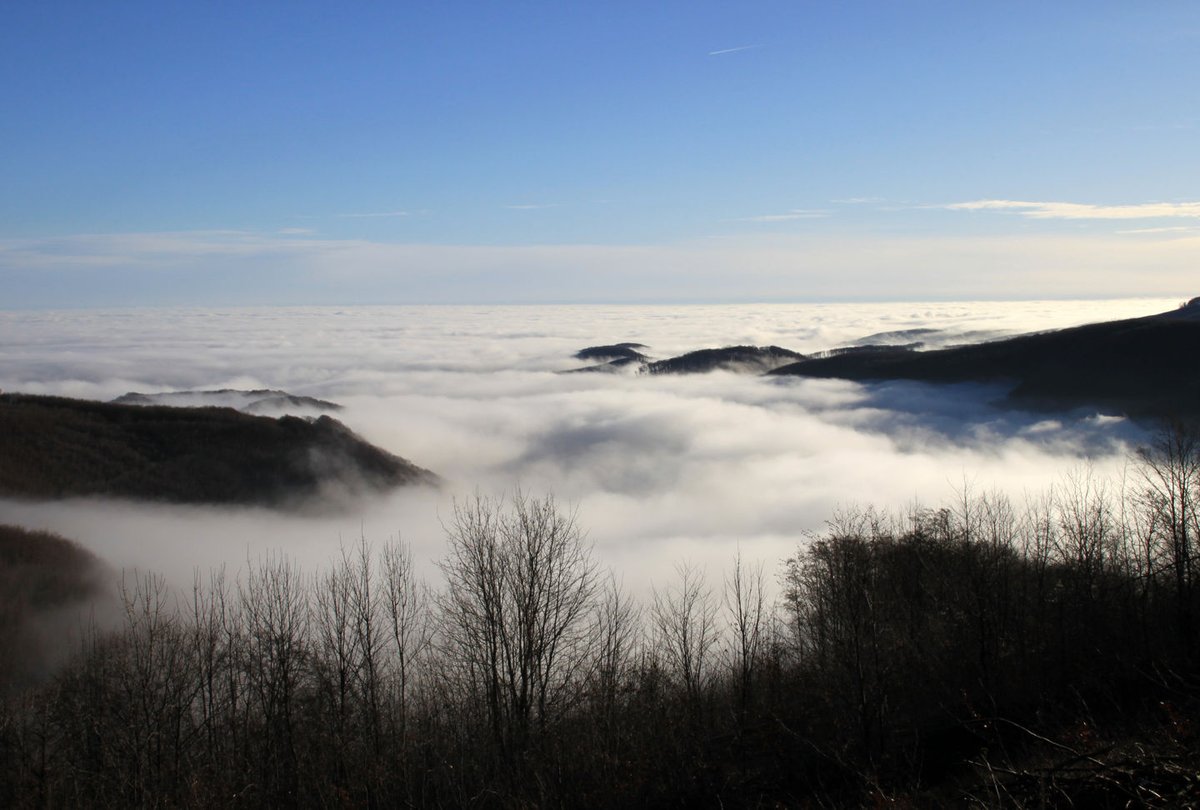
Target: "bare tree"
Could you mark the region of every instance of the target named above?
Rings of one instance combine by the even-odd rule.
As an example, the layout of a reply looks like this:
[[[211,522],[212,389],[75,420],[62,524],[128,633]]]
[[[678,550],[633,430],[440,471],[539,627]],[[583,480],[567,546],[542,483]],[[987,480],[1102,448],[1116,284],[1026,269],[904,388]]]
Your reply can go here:
[[[1145,498],[1148,511],[1154,515],[1165,558],[1173,577],[1179,622],[1186,635],[1191,635],[1193,624],[1193,594],[1196,575],[1195,544],[1200,536],[1200,431],[1193,425],[1176,421],[1165,424],[1152,443],[1139,451],[1140,471],[1146,485]]]
[[[199,701],[199,719],[205,754],[219,778],[231,779],[236,771],[235,762],[239,740],[237,720],[240,707],[245,700],[244,681],[238,659],[242,640],[240,633],[240,619],[231,603],[228,581],[223,567],[210,573],[206,587],[198,571],[195,575],[192,596],[192,635],[196,659]]]
[[[633,656],[639,643],[639,622],[642,611],[623,590],[614,578],[610,578],[601,595],[593,617],[593,626],[590,634],[595,644],[595,653],[592,671],[594,705],[603,717],[611,718],[618,706],[618,696],[632,667]]]
[[[299,568],[284,557],[270,556],[250,565],[245,583],[238,587],[245,635],[243,662],[249,691],[255,703],[253,715],[260,724],[257,752],[260,782],[270,802],[295,792],[298,778],[296,740],[300,693],[308,671],[309,601]]]
[[[385,589],[378,583],[371,549],[365,538],[361,538],[353,554],[343,550],[344,570],[348,575],[355,658],[354,674],[357,699],[360,707],[360,726],[366,736],[373,757],[378,757],[381,744],[382,700],[386,647],[388,640],[382,599]]]
[[[347,731],[352,721],[351,712],[355,663],[350,574],[347,560],[344,555],[342,561],[318,578],[312,622],[314,637],[313,663],[323,695],[332,714],[330,731],[340,746],[344,746]]]
[[[735,556],[733,572],[724,579],[724,601],[728,613],[733,642],[732,659],[731,663],[739,691],[739,712],[744,719],[750,703],[758,666],[763,650],[765,627],[768,620],[764,591],[764,570],[761,562],[748,568],[744,565],[740,549]]]
[[[588,625],[597,589],[596,564],[573,515],[561,513],[551,496],[537,501],[518,492],[507,502],[479,497],[466,504],[455,503],[453,519],[447,528],[449,555],[441,564],[447,588],[440,601],[448,654],[466,674],[474,695],[482,698],[491,732],[502,756],[514,756],[529,748],[533,729],[543,730],[573,705],[579,696],[581,666],[589,653]]]
[[[673,588],[663,591],[654,590],[651,612],[652,621],[658,636],[659,645],[671,668],[683,686],[687,700],[694,706],[698,705],[700,696],[710,677],[710,656],[719,639],[716,621],[717,608],[713,601],[711,589],[706,584],[703,571],[690,564],[684,563],[676,567],[677,580]]]
[[[881,554],[893,541],[885,528],[886,516],[876,510],[852,508],[835,512],[826,534],[815,540],[787,563],[784,598],[796,620],[795,630],[808,657],[807,666],[823,677],[831,699],[854,724],[847,723],[847,731],[855,730],[862,755],[873,771],[882,745],[894,662],[885,652],[889,615],[884,599],[887,589],[881,575]]]
[[[1110,561],[1114,529],[1110,495],[1107,490],[1106,482],[1096,477],[1090,467],[1084,467],[1068,474],[1064,479],[1061,486],[1055,489],[1057,511],[1059,520],[1059,558],[1084,580],[1084,591],[1091,592],[1096,580]]]
[[[409,721],[418,665],[430,644],[433,628],[429,610],[427,589],[415,577],[411,549],[397,541],[384,546],[382,553],[383,593],[387,629],[390,633],[394,663],[392,686],[398,737],[402,751],[406,747]]]

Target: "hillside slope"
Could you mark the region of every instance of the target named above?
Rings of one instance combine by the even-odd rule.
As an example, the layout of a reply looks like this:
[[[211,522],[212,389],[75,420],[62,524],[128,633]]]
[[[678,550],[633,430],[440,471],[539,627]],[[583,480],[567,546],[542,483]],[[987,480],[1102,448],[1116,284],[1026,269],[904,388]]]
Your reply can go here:
[[[280,505],[334,491],[361,493],[437,481],[433,474],[368,443],[327,415],[311,421],[288,415],[277,419],[241,413],[229,408],[188,408],[126,405],[20,394],[1,394],[0,399],[0,496],[48,499],[78,496],[104,496],[192,503]]]
[[[686,374],[707,373],[718,370],[746,373],[761,373],[803,359],[805,355],[777,346],[729,346],[720,348],[701,349],[667,359],[645,364],[643,371],[649,374]]]
[[[1093,324],[1050,332],[1030,334],[984,343],[923,352],[899,348],[841,354],[803,360],[768,372],[774,374],[867,381],[903,379],[927,382],[1005,382],[1012,385],[1010,399],[1029,406],[1053,408],[1095,406],[1139,416],[1184,416],[1200,414],[1200,299],[1194,299],[1177,311],[1139,318]]]
[[[60,611],[98,596],[102,592],[107,573],[102,563],[89,552],[63,537],[43,531],[33,531],[10,525],[0,525],[0,698],[35,682],[49,671],[52,660],[63,655],[63,640],[79,629]]]

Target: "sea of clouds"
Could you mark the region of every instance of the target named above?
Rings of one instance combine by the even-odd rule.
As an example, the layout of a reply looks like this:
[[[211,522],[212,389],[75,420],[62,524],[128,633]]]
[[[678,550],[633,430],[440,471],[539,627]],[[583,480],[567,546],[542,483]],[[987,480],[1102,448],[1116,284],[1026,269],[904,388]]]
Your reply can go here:
[[[930,386],[899,382],[871,384],[716,373],[682,377],[557,373],[582,366],[571,354],[587,346],[625,341],[644,343],[653,357],[668,357],[699,348],[752,343],[813,352],[863,341],[907,342],[915,329],[928,347],[1166,311],[1175,299],[1094,301],[650,306],[456,306],[0,311],[0,389],[107,400],[129,392],[277,388],[342,404],[336,416],[368,440],[441,475],[444,488],[406,490],[313,513],[78,500],[50,503],[0,502],[0,521],[54,531],[77,540],[117,569],[153,569],[184,586],[199,572],[282,551],[314,571],[361,537],[376,543],[399,537],[412,546],[421,571],[434,580],[455,500],[522,490],[533,496],[551,492],[587,531],[601,560],[635,591],[663,581],[681,560],[723,572],[738,551],[772,570],[840,507],[871,504],[891,508],[942,504],[963,489],[1004,491],[1018,499],[1039,492],[1084,465],[1117,482],[1143,432],[1126,420],[1086,410],[1061,415],[998,408],[1002,386]]]

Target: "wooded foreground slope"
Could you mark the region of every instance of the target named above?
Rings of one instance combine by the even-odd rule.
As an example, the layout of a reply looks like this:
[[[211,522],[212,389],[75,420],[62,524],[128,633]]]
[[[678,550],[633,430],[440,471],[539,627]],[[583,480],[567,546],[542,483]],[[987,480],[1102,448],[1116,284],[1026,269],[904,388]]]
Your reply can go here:
[[[433,474],[366,442],[335,419],[324,416],[311,421],[288,415],[277,419],[244,414],[228,408],[147,407],[21,394],[1,394],[0,399],[0,496],[46,499],[80,496],[105,496],[177,502],[276,505],[319,494],[326,486],[356,492],[435,481]]]
[[[1021,499],[964,491],[944,507],[893,514],[870,508],[839,511],[819,536],[797,535],[796,551],[778,569],[779,599],[770,598],[772,571],[731,551],[724,573],[682,564],[643,600],[621,589],[618,574],[601,567],[582,528],[549,497],[457,502],[448,519],[439,581],[424,583],[400,540],[375,548],[365,538],[316,575],[283,557],[259,558],[233,577],[222,568],[179,592],[151,573],[122,580],[123,623],[86,636],[55,674],[0,701],[0,808],[521,808],[1177,808],[1200,804],[1200,432],[1176,424],[1132,457],[1128,477],[1110,482],[1082,470],[1047,492]]]

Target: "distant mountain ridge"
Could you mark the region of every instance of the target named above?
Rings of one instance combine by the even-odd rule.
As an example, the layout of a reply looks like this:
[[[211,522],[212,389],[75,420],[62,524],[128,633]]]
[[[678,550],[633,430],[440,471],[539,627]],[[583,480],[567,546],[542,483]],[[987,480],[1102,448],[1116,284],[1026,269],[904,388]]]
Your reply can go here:
[[[605,360],[598,364],[570,370],[572,372],[613,372],[631,368],[638,373],[658,375],[667,374],[697,374],[720,370],[733,372],[758,374],[803,359],[806,355],[776,346],[752,346],[748,345],[701,349],[666,359],[654,360],[637,350],[647,348],[644,344],[622,343],[585,348],[574,355],[577,359]]]
[[[115,404],[138,405],[164,405],[188,407],[231,407],[248,413],[277,412],[292,410],[341,411],[339,404],[317,398],[292,394],[286,391],[274,389],[258,389],[248,390],[227,388],[212,390],[196,390],[154,393],[129,392],[113,400]]]
[[[614,372],[628,369],[647,374],[693,374],[721,370],[748,373],[871,381],[907,380],[930,383],[999,382],[1010,386],[1010,404],[1054,410],[1095,407],[1141,417],[1200,416],[1200,298],[1194,298],[1175,310],[1154,315],[922,350],[926,340],[940,331],[935,329],[916,329],[874,333],[849,345],[807,355],[776,346],[733,346],[703,349],[656,361],[636,350],[647,348],[640,344],[624,343],[586,349],[574,355],[580,359],[615,359],[573,371]]]
[[[173,502],[283,506],[335,494],[365,494],[407,485],[437,483],[436,475],[364,441],[341,423],[325,415],[312,420],[291,416],[275,418],[245,414],[230,408],[119,404],[9,393],[0,395],[0,496],[45,499],[85,496],[104,496]]]
[[[1046,408],[1105,407],[1136,416],[1200,416],[1200,298],[1195,298],[1175,311],[1137,318],[1093,324],[923,352],[886,347],[807,359],[772,370],[771,374],[868,381],[901,379],[935,383],[968,382],[1003,382],[1012,385],[1008,398],[1015,404]]]
[[[575,353],[574,358],[582,360],[604,360],[609,361],[622,359],[643,361],[648,358],[638,350],[648,348],[644,344],[628,342],[614,344],[588,347]]]
[[[677,357],[648,363],[643,368],[643,372],[651,374],[678,374],[705,373],[716,370],[762,373],[789,363],[803,360],[805,355],[773,345],[764,347],[743,345],[693,351]]]

